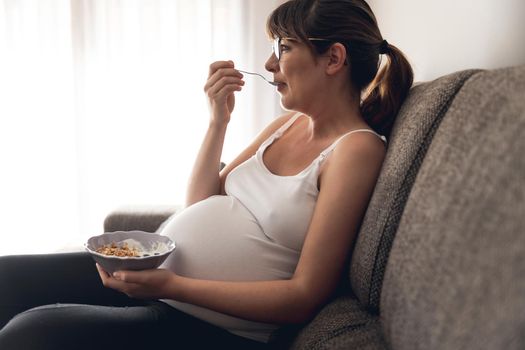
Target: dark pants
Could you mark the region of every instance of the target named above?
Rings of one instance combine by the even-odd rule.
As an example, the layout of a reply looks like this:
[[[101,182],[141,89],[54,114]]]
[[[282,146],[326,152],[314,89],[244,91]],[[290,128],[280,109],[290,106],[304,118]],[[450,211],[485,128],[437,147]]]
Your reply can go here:
[[[4,350],[37,349],[41,350],[54,349],[145,349],[160,345],[165,346],[169,349],[199,349],[203,348],[252,349],[268,348],[265,344],[260,343],[234,335],[224,330],[180,312],[166,304],[159,301],[141,301],[130,298],[123,294],[107,288],[102,285],[93,260],[87,253],[70,253],[66,254],[10,256],[0,257],[0,349]]]

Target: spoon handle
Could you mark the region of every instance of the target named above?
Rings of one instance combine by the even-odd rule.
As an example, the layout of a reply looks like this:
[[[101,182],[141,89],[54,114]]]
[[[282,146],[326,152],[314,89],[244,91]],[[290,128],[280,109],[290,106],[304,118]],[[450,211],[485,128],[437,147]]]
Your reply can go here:
[[[275,86],[278,84],[274,82],[269,80],[262,75],[258,73],[245,71],[241,70],[238,70],[239,72],[247,74],[259,76],[260,77],[270,84]]]

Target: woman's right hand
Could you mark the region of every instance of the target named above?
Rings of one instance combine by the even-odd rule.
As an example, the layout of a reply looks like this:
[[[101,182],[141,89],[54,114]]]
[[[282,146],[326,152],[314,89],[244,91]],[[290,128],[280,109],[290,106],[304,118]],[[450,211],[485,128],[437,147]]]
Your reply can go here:
[[[211,118],[210,123],[213,124],[224,125],[228,123],[235,104],[234,91],[240,91],[245,82],[242,79],[243,75],[234,68],[234,63],[231,61],[218,61],[211,64],[207,81],[204,87],[204,90],[208,98],[211,112]]]

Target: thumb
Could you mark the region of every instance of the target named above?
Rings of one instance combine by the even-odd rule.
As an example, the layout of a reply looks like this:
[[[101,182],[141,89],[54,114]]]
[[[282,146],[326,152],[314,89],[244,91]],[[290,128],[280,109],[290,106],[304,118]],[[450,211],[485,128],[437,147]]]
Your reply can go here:
[[[113,278],[126,282],[138,282],[141,280],[140,276],[140,272],[134,271],[117,271],[112,274]]]

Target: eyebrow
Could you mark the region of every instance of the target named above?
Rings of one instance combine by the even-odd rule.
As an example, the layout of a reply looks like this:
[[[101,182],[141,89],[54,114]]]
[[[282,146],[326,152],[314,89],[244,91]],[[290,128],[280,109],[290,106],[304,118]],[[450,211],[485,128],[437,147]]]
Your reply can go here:
[[[281,41],[286,41],[286,43],[290,42],[291,43],[298,43],[299,41],[299,40],[292,38],[281,38]]]

